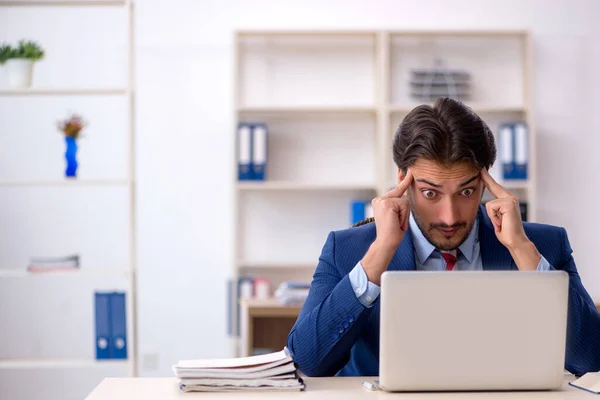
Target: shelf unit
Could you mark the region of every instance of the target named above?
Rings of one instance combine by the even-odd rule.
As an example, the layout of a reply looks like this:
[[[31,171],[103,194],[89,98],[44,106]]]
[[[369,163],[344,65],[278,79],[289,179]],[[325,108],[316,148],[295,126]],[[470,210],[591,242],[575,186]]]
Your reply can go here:
[[[240,356],[245,357],[253,355],[255,350],[262,349],[269,351],[273,348],[277,348],[282,349],[285,345],[287,336],[299,314],[302,306],[298,305],[281,306],[277,301],[270,299],[268,300],[243,300],[241,306],[242,311],[241,316],[241,327],[243,340],[241,344],[241,349]]]
[[[310,280],[327,233],[350,226],[350,199],[369,200],[395,187],[397,174],[391,155],[393,136],[403,117],[419,103],[408,97],[408,78],[412,67],[433,67],[436,58],[441,58],[449,67],[464,68],[472,71],[473,83],[472,99],[466,103],[485,120],[495,134],[500,122],[518,120],[527,122],[529,129],[529,179],[525,181],[502,181],[497,166],[490,172],[498,181],[528,203],[529,221],[536,221],[535,123],[533,116],[533,78],[531,37],[529,32],[517,30],[505,31],[269,31],[260,30],[235,32],[234,89],[234,122],[263,123],[268,124],[267,180],[263,182],[239,181],[234,177],[235,276],[248,275],[272,278],[272,290],[280,280],[293,276]],[[239,354],[239,342],[233,338],[234,353]]]
[[[284,114],[309,114],[320,113],[341,114],[350,113],[348,114],[357,113],[376,113],[376,107],[364,106],[365,107],[357,106],[310,106],[272,106],[238,107],[237,112],[241,114],[273,114],[277,115]]]
[[[12,360],[6,360],[0,361],[0,370],[5,369],[19,369],[42,368],[63,368],[68,367],[70,368],[75,367],[80,368],[100,366],[111,366],[109,365],[120,366],[127,363],[123,360],[98,360],[76,359],[14,359]]]
[[[97,374],[109,373],[120,374],[124,373],[128,376],[137,376],[138,372],[137,362],[136,305],[136,220],[135,195],[136,191],[135,178],[135,151],[134,98],[134,34],[134,4],[132,0],[103,0],[92,1],[86,0],[56,1],[52,0],[44,1],[0,1],[0,8],[11,8],[17,10],[25,18],[33,16],[32,12],[38,7],[42,8],[44,13],[51,13],[58,15],[73,7],[73,12],[78,12],[88,7],[94,8],[82,12],[98,10],[103,18],[110,18],[116,14],[123,26],[123,31],[126,37],[122,38],[125,53],[114,57],[121,57],[127,67],[123,72],[124,84],[112,85],[101,84],[83,85],[78,84],[54,86],[43,85],[37,86],[34,73],[34,83],[31,88],[19,89],[4,87],[0,87],[0,101],[6,102],[9,106],[20,107],[26,102],[38,102],[26,104],[34,104],[38,109],[48,113],[47,118],[58,119],[61,115],[54,115],[53,104],[60,103],[59,110],[66,104],[70,106],[64,110],[72,110],[72,107],[87,107],[88,111],[98,109],[98,102],[102,102],[100,106],[114,103],[117,110],[123,110],[123,123],[107,115],[102,115],[91,122],[92,127],[98,129],[98,133],[104,133],[112,131],[122,132],[122,141],[115,145],[121,145],[123,149],[122,153],[115,154],[122,157],[122,161],[117,168],[122,168],[119,177],[103,177],[104,168],[98,166],[98,159],[94,159],[97,171],[96,176],[89,175],[73,179],[57,179],[62,171],[57,171],[58,175],[50,177],[51,173],[39,168],[30,169],[17,177],[5,176],[7,172],[11,173],[16,171],[9,170],[0,178],[0,189],[9,194],[13,199],[11,205],[19,204],[18,199],[31,199],[33,194],[41,196],[52,194],[55,202],[49,201],[46,212],[53,213],[63,211],[52,208],[52,204],[61,204],[56,198],[63,199],[64,194],[75,197],[74,201],[81,199],[94,199],[96,195],[104,199],[119,195],[117,200],[89,205],[88,213],[94,213],[100,209],[106,212],[106,205],[116,204],[123,199],[126,203],[118,203],[121,214],[107,222],[98,217],[96,221],[100,220],[99,226],[108,229],[118,228],[117,236],[110,230],[110,235],[124,240],[122,248],[125,256],[106,257],[112,262],[107,265],[84,261],[80,269],[73,271],[60,271],[28,273],[25,269],[25,265],[22,261],[22,254],[5,258],[0,261],[0,284],[4,283],[8,287],[17,285],[21,288],[25,288],[29,291],[34,290],[37,297],[42,298],[47,294],[43,290],[55,290],[58,294],[62,290],[64,300],[59,305],[67,310],[65,315],[61,315],[55,324],[59,325],[66,317],[69,322],[79,323],[74,316],[68,317],[70,313],[80,313],[76,315],[82,317],[81,313],[85,311],[85,318],[90,320],[80,323],[85,326],[81,343],[74,344],[80,349],[85,348],[86,357],[68,356],[63,357],[45,356],[38,357],[35,353],[36,349],[47,352],[50,345],[49,338],[44,338],[43,344],[37,343],[22,345],[18,348],[28,349],[28,353],[21,357],[13,351],[4,354],[14,354],[7,358],[0,357],[0,368],[3,372],[4,378],[0,379],[0,388],[7,389],[7,393],[17,397],[21,396],[14,390],[21,390],[21,386],[15,383],[21,379],[22,372],[17,371],[27,370],[28,380],[40,373],[40,379],[47,381],[45,385],[62,385],[62,382],[70,380],[66,375],[56,382],[49,376],[56,377],[63,369],[66,374],[73,374],[73,379],[83,378],[80,383],[73,385],[74,391],[78,391],[78,395],[83,395],[91,390],[87,386],[95,384],[93,376],[88,371],[97,371]],[[96,360],[94,356],[94,324],[93,291],[98,290],[114,290],[126,291],[127,338],[128,356],[126,360]],[[19,303],[22,299],[17,298],[12,301],[10,306],[0,307],[1,311],[8,315],[20,324],[16,310],[23,307]],[[65,387],[47,387],[49,394],[55,393],[60,398],[64,398]],[[104,242],[109,248],[102,248],[102,243],[92,245],[99,251],[107,252],[114,251],[110,247],[111,240]],[[78,330],[77,326],[51,326],[52,333],[56,333],[58,329]],[[118,129],[104,129],[101,120],[118,125]],[[11,220],[12,228],[18,232],[20,228],[18,216]],[[36,320],[36,315],[29,315],[23,325]],[[40,309],[40,321],[43,321],[42,314],[52,313],[52,310]],[[49,298],[43,302],[44,307],[53,300],[56,306],[56,299]],[[23,341],[30,340],[36,336],[24,335]],[[60,230],[71,229],[71,224],[63,227],[61,222]],[[86,309],[82,311],[82,306],[74,306],[77,302],[85,304]],[[67,214],[57,217],[57,221],[64,221]],[[70,298],[70,296],[85,294],[83,298]],[[101,140],[110,141],[114,137],[106,136]],[[68,350],[57,350],[55,352],[68,354]],[[13,329],[27,329],[23,326],[13,326]],[[29,129],[39,131],[41,125]],[[12,159],[5,161],[8,165],[16,160]],[[39,39],[43,47],[46,40]],[[56,343],[58,348],[66,343]],[[48,242],[57,243],[54,238]],[[46,138],[34,137],[42,141]],[[66,289],[74,292],[64,293]],[[33,149],[32,143],[26,143]],[[81,144],[81,153],[85,150]],[[17,263],[9,262],[18,259]],[[87,371],[88,375],[80,376]],[[25,127],[29,121],[24,121]],[[50,125],[50,130],[56,130]],[[22,229],[32,229],[28,226]],[[110,148],[115,144],[109,143]],[[38,205],[35,201],[30,204]],[[122,259],[127,261],[121,264]],[[43,246],[36,248],[49,248]],[[37,123],[32,119],[32,124]],[[29,140],[25,136],[23,140]],[[29,254],[33,256],[41,254]],[[47,63],[52,61],[42,61]],[[88,242],[92,239],[88,237]]]
[[[94,7],[103,6],[108,7],[123,6],[126,1],[124,0],[61,0],[63,1],[55,0],[22,0],[20,1],[2,1],[1,6],[10,7],[75,7],[96,6]]]
[[[239,268],[254,269],[283,269],[292,270],[296,269],[313,268],[314,270],[315,264],[311,261],[294,261],[296,262],[283,261],[279,262],[275,261],[252,261],[238,260],[237,264]]]
[[[275,182],[240,182],[237,186],[238,190],[243,191],[340,191],[375,190],[374,185],[362,184],[337,184],[315,183]]]
[[[88,96],[111,95],[127,95],[129,91],[127,88],[27,88],[23,89],[0,89],[0,96],[61,96],[84,95]]]
[[[113,180],[81,179],[71,180],[66,179],[62,180],[33,180],[29,181],[25,180],[19,181],[18,180],[12,181],[0,181],[0,187],[37,186],[75,186],[73,187],[82,186],[128,186],[133,185],[133,181],[129,180]]]
[[[526,108],[517,106],[510,106],[502,107],[485,104],[469,103],[468,104],[477,114],[494,113],[502,114],[505,113],[523,113],[527,112]],[[419,103],[415,103],[410,105],[391,105],[388,110],[392,113],[406,114],[409,112],[415,107],[419,105]]]
[[[63,270],[44,272],[30,272],[23,270],[0,270],[0,278],[36,278],[41,279],[49,277],[59,276],[123,276],[131,278],[133,272],[129,270],[110,269],[92,268],[82,270],[78,269],[76,270]]]

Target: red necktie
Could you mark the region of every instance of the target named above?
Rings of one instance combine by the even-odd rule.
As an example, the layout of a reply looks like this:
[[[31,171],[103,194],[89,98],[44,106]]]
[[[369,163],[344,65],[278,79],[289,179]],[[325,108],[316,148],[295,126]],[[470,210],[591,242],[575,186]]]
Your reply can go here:
[[[445,252],[442,252],[442,255],[446,262],[446,270],[449,271],[453,270],[454,265],[455,266],[457,259],[453,254]]]

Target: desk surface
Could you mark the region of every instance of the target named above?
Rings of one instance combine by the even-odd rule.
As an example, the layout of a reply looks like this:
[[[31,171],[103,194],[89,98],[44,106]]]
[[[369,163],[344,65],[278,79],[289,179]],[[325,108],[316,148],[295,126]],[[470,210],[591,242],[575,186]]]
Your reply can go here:
[[[252,399],[273,398],[292,398],[304,400],[316,399],[341,400],[390,398],[403,399],[519,399],[527,400],[598,399],[598,396],[570,386],[568,382],[574,380],[573,376],[566,375],[561,391],[505,392],[499,392],[483,393],[479,392],[435,393],[388,393],[381,391],[369,391],[361,387],[361,381],[374,379],[370,377],[305,378],[307,389],[303,392],[289,392],[203,393],[181,393],[178,388],[178,380],[174,378],[107,378],[88,396],[86,400],[130,400],[134,399],[155,400],[188,399],[195,398],[207,400],[216,399],[231,399],[248,398]]]

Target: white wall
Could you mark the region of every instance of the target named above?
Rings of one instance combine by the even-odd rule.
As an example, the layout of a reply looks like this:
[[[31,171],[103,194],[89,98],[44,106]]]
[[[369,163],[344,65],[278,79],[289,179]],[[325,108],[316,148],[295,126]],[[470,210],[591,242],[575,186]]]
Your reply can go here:
[[[538,128],[539,220],[567,227],[584,283],[596,301],[600,303],[600,272],[594,252],[596,245],[594,227],[600,225],[600,214],[587,211],[599,192],[595,173],[599,167],[595,152],[599,145],[600,121],[600,73],[600,26],[597,22],[600,3],[594,0],[563,1],[559,0],[455,0],[450,7],[448,1],[360,0],[270,0],[137,0],[136,5],[136,84],[138,265],[139,269],[138,318],[140,373],[144,375],[171,376],[170,365],[183,358],[229,356],[231,348],[225,335],[225,281],[233,269],[233,183],[235,162],[233,156],[233,29],[242,29],[530,29],[534,34],[536,62],[535,73],[536,113]],[[86,33],[85,40],[102,46],[109,31],[88,31],[82,25],[75,30]],[[121,69],[114,72],[109,61],[105,68],[120,79]],[[9,22],[18,26],[18,19]]]
[[[137,4],[137,107],[139,210],[139,346],[142,375],[170,375],[169,365],[180,358],[228,356],[231,351],[225,336],[225,280],[232,269],[232,255],[233,141],[232,30],[237,29],[332,29],[336,28],[359,29],[530,29],[534,35],[536,60],[535,75],[536,111],[539,139],[539,220],[567,227],[584,283],[596,300],[600,302],[600,273],[596,266],[594,226],[600,225],[600,214],[587,210],[598,194],[595,159],[600,125],[598,110],[600,105],[600,46],[596,40],[600,35],[600,3],[593,0],[565,1],[528,0],[484,1],[458,0],[451,3],[441,0],[419,1],[377,0],[270,0],[239,0],[171,1],[145,0]],[[158,370],[144,369],[144,356],[151,363],[158,354]]]

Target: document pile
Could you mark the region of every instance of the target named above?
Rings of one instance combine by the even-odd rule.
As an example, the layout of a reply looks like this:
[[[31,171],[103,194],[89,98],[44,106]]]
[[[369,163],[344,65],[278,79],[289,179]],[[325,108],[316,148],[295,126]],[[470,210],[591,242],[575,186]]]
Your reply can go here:
[[[302,305],[308,296],[310,287],[310,283],[302,282],[298,282],[286,281],[281,284],[275,292],[275,297],[278,298],[283,305]]]
[[[199,392],[232,391],[298,391],[303,390],[305,386],[303,380],[298,376],[296,366],[287,349],[285,348],[279,352],[249,357],[224,359],[191,360],[181,361],[173,367],[174,374],[180,379],[180,390],[184,392],[201,391]]]
[[[76,254],[63,257],[34,257],[30,258],[30,262],[27,268],[27,272],[40,272],[63,271],[68,271],[77,270],[80,266],[80,257]]]
[[[433,101],[440,97],[449,97],[460,100],[465,100],[470,98],[470,72],[460,69],[454,69],[441,67],[441,63],[438,59],[434,68],[420,68],[411,70],[411,78],[410,83],[411,89],[410,94],[412,98],[421,101]]]

